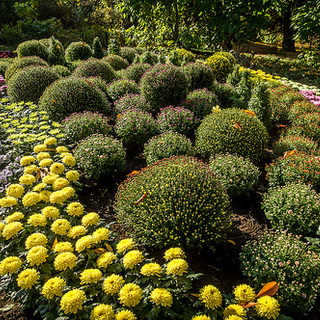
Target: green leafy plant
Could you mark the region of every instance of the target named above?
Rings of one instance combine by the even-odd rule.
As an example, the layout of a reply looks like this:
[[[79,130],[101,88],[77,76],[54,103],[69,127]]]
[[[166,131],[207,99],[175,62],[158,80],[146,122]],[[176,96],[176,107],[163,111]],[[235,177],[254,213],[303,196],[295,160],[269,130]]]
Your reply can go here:
[[[38,40],[29,40],[23,42],[19,44],[16,50],[17,52],[18,58],[20,58],[28,56],[37,56],[43,59],[43,60],[47,60],[48,56],[48,50],[44,44],[43,44]]]
[[[71,71],[65,66],[61,65],[52,65],[51,68],[58,74],[62,77],[66,77],[70,75],[71,75]]]
[[[109,54],[102,59],[102,61],[106,62],[111,65],[111,67],[115,70],[117,70],[126,69],[129,65],[128,61],[122,57],[118,55],[113,54]]]
[[[135,94],[130,93],[126,94],[122,97],[114,102],[115,108],[116,113],[118,114],[123,112],[127,109],[131,108],[140,109],[151,113],[153,111],[152,108],[147,102],[144,97],[138,94]]]
[[[280,288],[278,298],[283,306],[301,315],[314,305],[320,288],[319,276],[320,268],[320,261],[317,254],[309,250],[308,245],[301,241],[298,236],[294,236],[283,231],[266,233],[258,239],[250,242],[245,245],[240,256],[241,266],[242,273],[247,276],[254,286],[260,286],[265,283],[271,281],[277,281]]]
[[[301,114],[308,113],[319,112],[319,107],[308,101],[295,101],[291,106],[290,110],[289,111],[288,117],[291,122],[297,117],[301,115]]]
[[[235,64],[235,61],[229,56],[233,56],[227,53],[227,54],[228,55],[218,52],[206,59],[205,64],[206,64],[211,67],[212,70],[214,74],[215,79],[219,81],[219,82],[223,82],[227,77],[229,73],[231,73],[233,68]]]
[[[95,58],[100,59],[104,57],[104,55],[101,42],[99,37],[95,37],[93,42],[92,49],[92,56]]]
[[[65,63],[65,59],[64,55],[65,55],[64,49],[62,43],[53,36],[49,39],[48,48],[48,61],[50,65],[55,65],[59,64],[64,65]]]
[[[148,166],[164,158],[168,158],[172,156],[176,156],[183,155],[193,156],[194,152],[191,140],[185,136],[179,133],[169,131],[153,137],[145,145],[143,154],[145,158]]]
[[[134,48],[132,47],[122,47],[121,46],[119,55],[123,58],[127,60],[129,64],[132,64],[135,59],[137,55],[139,55],[138,51]]]
[[[108,84],[107,90],[108,94],[109,97],[114,101],[119,99],[125,95],[130,93],[133,94],[138,94],[140,93],[140,89],[138,85],[134,81],[126,79],[119,79],[121,80],[116,80]]]
[[[79,41],[77,42],[73,42],[69,44],[65,51],[65,58],[67,62],[71,62],[79,60],[85,60],[91,57],[92,55],[92,49],[87,43]]]
[[[74,154],[79,166],[89,178],[96,180],[107,177],[113,176],[123,171],[125,167],[125,162],[126,154],[122,144],[119,140],[100,134],[92,134],[78,143],[75,149]]]
[[[226,83],[221,84],[216,82],[214,82],[212,86],[212,91],[218,96],[219,102],[219,106],[222,108],[240,108],[241,106],[242,96],[241,98],[240,94],[232,84]]]
[[[210,158],[209,167],[213,172],[221,181],[227,190],[230,196],[236,196],[249,195],[252,190],[258,185],[259,181],[259,177],[261,173],[258,167],[251,163],[251,161],[241,156],[228,154],[219,154]]]
[[[150,64],[146,63],[133,63],[126,68],[123,75],[130,80],[132,80],[136,82],[137,83],[139,83],[143,75],[151,66]]]
[[[154,64],[158,63],[159,58],[157,54],[153,52],[149,51],[145,51],[138,57],[139,61],[136,61],[142,63],[147,63],[151,65],[156,65]]]
[[[222,153],[238,154],[249,159],[255,163],[260,159],[266,146],[268,135],[266,128],[256,116],[252,115],[250,111],[246,110],[232,109],[218,109],[203,119],[196,132],[196,139],[195,143],[197,150],[202,156],[207,157],[211,155]]]
[[[215,176],[205,164],[191,157],[180,156],[162,160],[136,174],[129,177],[125,182],[121,184],[116,195],[115,209],[119,220],[134,231],[134,236],[142,242],[153,247],[162,247],[179,244],[194,247],[210,246],[223,239],[225,230],[230,226],[230,213],[228,209],[229,201],[226,193]]]
[[[293,182],[282,186],[270,188],[263,198],[262,207],[268,220],[269,220],[274,229],[284,229],[295,234],[300,234],[312,236],[316,235],[316,233],[320,225],[320,196],[310,186],[300,182]]]

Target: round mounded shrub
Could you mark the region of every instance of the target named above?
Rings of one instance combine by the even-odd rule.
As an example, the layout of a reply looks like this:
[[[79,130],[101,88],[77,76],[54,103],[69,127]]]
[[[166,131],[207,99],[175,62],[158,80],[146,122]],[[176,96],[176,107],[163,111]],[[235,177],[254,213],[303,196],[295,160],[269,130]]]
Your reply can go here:
[[[199,122],[195,116],[193,112],[188,109],[181,107],[167,106],[169,107],[162,108],[157,116],[157,121],[160,132],[170,131],[174,131],[188,136],[192,134]]]
[[[228,52],[223,52],[223,51],[221,52],[217,52],[213,55],[220,56],[222,56],[228,59],[230,63],[234,66],[236,65],[237,61],[235,57],[233,56],[234,55]]]
[[[151,66],[150,64],[146,63],[133,63],[125,69],[123,76],[127,78],[127,79],[135,81],[137,83],[139,83],[143,75]]]
[[[320,157],[316,155],[312,155],[301,151],[292,150],[288,152],[282,157],[278,158],[272,163],[266,167],[267,174],[267,178],[270,186],[280,186],[290,182],[295,182],[300,181],[305,183],[314,185],[315,189],[320,187]]]
[[[149,51],[144,51],[140,56],[139,58],[139,62],[142,63],[147,63],[151,65],[156,65],[154,64],[158,63],[159,58],[157,54],[153,52]]]
[[[85,60],[91,57],[92,56],[92,52],[91,48],[87,43],[79,41],[80,42],[73,42],[69,44],[65,51],[65,58],[67,62],[72,62],[78,60]]]
[[[298,135],[287,135],[282,137],[277,141],[275,142],[273,148],[273,152],[276,157],[280,157],[284,156],[285,153],[290,151],[292,150],[303,151],[307,153],[314,153],[317,151],[318,147],[318,143],[306,137]]]
[[[248,195],[259,183],[259,177],[261,173],[258,167],[251,163],[251,161],[247,159],[237,155],[225,154],[220,154],[210,158],[209,168],[220,178],[221,182],[227,190],[229,195],[232,196]]]
[[[48,56],[48,51],[47,47],[38,40],[29,40],[23,42],[19,44],[16,50],[17,52],[18,58],[20,58],[28,56],[37,56],[45,60],[47,60]]]
[[[62,65],[53,65],[51,68],[56,72],[62,77],[66,77],[70,75],[71,75],[71,71],[66,67]]]
[[[182,69],[176,66],[168,64],[158,64],[147,71],[143,76],[141,80],[141,93],[146,99],[154,108],[159,110],[161,107],[165,107],[171,105],[178,105],[182,100],[186,98],[189,82],[187,75],[182,71]]]
[[[0,59],[0,75],[4,76],[7,68],[11,65],[13,61],[12,62],[8,61],[1,61]]]
[[[92,179],[97,180],[107,177],[113,176],[124,171],[126,154],[122,144],[119,140],[99,134],[94,134],[80,141],[74,151],[74,155],[77,161],[79,168],[83,170],[86,176]]]
[[[106,96],[110,101],[108,94],[108,87],[106,81],[99,77],[88,77],[87,79],[86,77],[86,82],[92,85],[98,89],[100,89]]]
[[[125,79],[119,79],[121,80],[116,80],[109,84],[107,89],[108,95],[113,101],[117,100],[124,96],[126,94],[130,94],[128,93],[134,94],[138,94],[140,93],[140,89],[139,87],[134,81]]]
[[[298,182],[293,182],[283,186],[270,188],[263,198],[262,207],[268,220],[269,220],[274,229],[284,229],[295,234],[310,235],[315,236],[320,224],[320,195],[313,190],[310,185]]]
[[[44,66],[30,66],[26,68],[21,69],[12,76],[7,83],[8,87],[8,95],[11,101],[15,102],[26,101],[30,101],[36,103],[38,102],[41,96],[47,87],[59,78],[59,75],[55,71],[48,67]]]
[[[109,54],[111,55],[106,56],[101,60],[108,63],[109,63],[114,70],[118,70],[125,69],[129,66],[129,64],[127,60],[118,55],[113,54]]]
[[[148,166],[162,159],[167,158],[174,156],[184,155],[193,156],[194,152],[191,140],[185,136],[176,132],[172,132],[168,131],[154,137],[150,139],[144,147],[144,157],[146,160]]]
[[[156,122],[150,113],[137,109],[127,109],[121,114],[117,116],[115,128],[116,135],[123,141],[125,145],[130,146],[141,146],[145,143],[152,137],[158,133],[157,123]]]
[[[116,77],[114,69],[107,63],[101,60],[95,58],[91,58],[87,60],[80,63],[73,72],[73,76],[82,77],[99,77],[106,81],[106,82],[110,82]]]
[[[199,62],[190,62],[182,67],[182,70],[189,76],[190,80],[190,85],[189,90],[192,91],[197,89],[208,88],[210,89],[215,79],[214,74],[212,70],[209,66]]]
[[[221,82],[225,80],[229,73],[231,73],[235,64],[235,63],[232,62],[230,58],[225,56],[220,53],[216,53],[206,59],[205,64],[211,67],[212,70],[214,75],[215,79]]]
[[[147,102],[144,97],[138,94],[133,94],[129,93],[131,94],[126,94],[122,97],[114,102],[115,108],[115,110],[117,114],[121,113],[127,109],[132,108],[140,109],[149,112],[153,112],[152,108]]]
[[[241,96],[238,92],[234,86],[228,83],[222,84],[215,82],[214,82],[212,87],[213,87],[212,91],[218,96],[219,104],[220,108],[239,108],[240,105],[241,107],[241,100],[242,100]]]
[[[299,237],[280,231],[265,234],[258,239],[250,242],[245,245],[240,256],[241,266],[242,273],[249,278],[250,282],[256,287],[259,288],[266,283],[272,281],[276,281],[279,285],[278,298],[281,305],[287,308],[297,315],[297,312],[301,314],[312,308],[315,302],[320,289],[320,283],[319,279],[320,269],[320,260],[318,255],[310,250],[309,246],[300,240]]]
[[[202,156],[207,157],[215,154],[226,153],[237,154],[249,159],[254,163],[259,161],[265,148],[267,143],[268,135],[266,128],[258,118],[246,112],[248,110],[230,109],[222,109],[212,113],[204,118],[196,132],[196,140],[195,142],[197,150]]]
[[[155,164],[145,168],[140,172],[131,176],[120,185],[115,200],[115,210],[119,221],[133,230],[133,235],[142,243],[154,247],[165,247],[171,245],[180,245],[190,247],[196,247],[211,246],[222,239],[226,230],[230,225],[229,201],[225,190],[207,165],[192,157],[181,156],[161,160]]]
[[[45,110],[52,119],[57,121],[61,121],[69,115],[76,112],[80,112],[85,110],[90,111],[95,111],[107,114],[111,112],[111,105],[103,92],[83,79],[74,77],[67,77],[54,82],[45,90],[39,101],[39,107]]]
[[[213,108],[217,106],[219,103],[217,95],[211,91],[207,89],[200,89],[192,91],[188,94],[186,100],[182,101],[180,104],[193,112],[197,118],[202,119],[207,115],[211,113]]]
[[[62,130],[65,136],[65,139],[70,142],[73,143],[83,139],[93,134],[98,134],[109,135],[112,131],[112,126],[109,125],[108,122],[109,119],[102,114],[90,112],[89,111],[85,111],[81,113],[74,113],[70,115],[70,116],[63,120],[62,125]]]
[[[140,54],[138,52],[135,48],[129,47],[122,47],[121,46],[119,55],[123,58],[127,60],[129,64],[132,64],[136,56]]]
[[[5,76],[6,81],[8,81],[13,74],[21,69],[25,68],[32,65],[45,66],[49,66],[47,62],[40,58],[35,56],[30,56],[32,57],[26,57],[19,59],[15,59],[13,63],[6,69]]]
[[[294,119],[302,114],[307,113],[319,112],[319,107],[308,101],[295,101],[291,106],[291,107],[288,113],[288,117],[290,121],[293,121]]]

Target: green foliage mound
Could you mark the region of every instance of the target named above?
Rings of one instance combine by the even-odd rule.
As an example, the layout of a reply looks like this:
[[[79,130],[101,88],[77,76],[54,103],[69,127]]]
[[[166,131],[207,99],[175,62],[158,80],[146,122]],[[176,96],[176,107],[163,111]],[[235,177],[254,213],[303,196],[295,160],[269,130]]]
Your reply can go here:
[[[60,64],[63,65],[65,64],[65,52],[62,43],[58,40],[52,36],[49,40],[48,53],[48,62],[52,65]]]
[[[107,63],[105,61],[99,60],[95,58],[91,58],[87,60],[80,63],[73,72],[73,76],[80,77],[99,77],[106,81],[106,82],[110,82],[116,77],[114,69]]]
[[[103,92],[83,79],[74,77],[69,77],[56,81],[46,89],[40,99],[39,104],[40,108],[44,109],[53,120],[60,121],[62,120],[72,113],[84,111],[84,110],[91,111],[95,111],[107,114],[111,112],[111,105]]]
[[[288,117],[290,121],[293,121],[294,119],[302,114],[307,113],[319,112],[319,107],[308,101],[295,101],[291,106],[290,111],[289,109]]]
[[[112,127],[108,123],[108,118],[103,115],[103,114],[86,111],[83,112],[70,114],[70,116],[63,120],[62,124],[62,130],[64,134],[67,141],[71,143],[77,142],[93,134],[99,134],[108,135],[112,132]]]
[[[193,112],[188,109],[181,107],[169,106],[165,108],[162,108],[157,116],[157,121],[159,128],[160,132],[170,131],[174,131],[188,136],[192,134],[195,128],[199,122],[195,116]]]
[[[10,61],[4,61],[0,60],[0,75],[5,76],[5,73],[7,69],[12,63],[14,61],[12,58],[12,62]]]
[[[115,208],[119,221],[133,230],[135,236],[140,242],[153,247],[165,247],[169,245],[182,245],[190,247],[197,247],[210,246],[222,239],[226,230],[230,224],[229,200],[225,191],[209,168],[204,163],[191,157],[181,156],[162,160],[155,164],[144,169],[139,173],[131,176],[121,184],[116,195]]]
[[[85,60],[91,57],[92,56],[92,52],[91,48],[87,43],[79,41],[80,42],[73,42],[69,44],[65,51],[65,58],[67,62],[72,62],[78,60]]]
[[[212,91],[218,96],[219,104],[221,108],[240,108],[241,106],[242,98],[238,91],[232,84],[226,83],[221,84],[216,82],[214,82],[212,87],[213,87]]]
[[[132,64],[135,59],[137,55],[139,55],[138,51],[134,48],[130,47],[122,47],[121,46],[119,55],[123,58],[127,60],[129,64]]]
[[[103,58],[104,56],[104,55],[101,42],[99,38],[100,37],[95,37],[93,42],[92,49],[93,57],[99,59]]]
[[[102,60],[103,61],[109,63],[114,70],[118,70],[125,69],[129,66],[129,64],[127,60],[118,55],[113,54],[109,54],[109,55],[104,57]]]
[[[38,102],[41,96],[47,87],[59,78],[59,75],[55,71],[48,67],[44,66],[30,66],[23,69],[21,69],[12,76],[7,83],[8,87],[8,95],[11,101],[15,102],[26,101],[30,101],[36,103]]]
[[[35,56],[30,56],[19,59],[15,59],[13,63],[9,65],[7,69],[6,68],[5,77],[6,81],[8,81],[13,74],[21,69],[25,68],[32,65],[45,66],[49,66],[47,62],[40,58]]]
[[[26,57],[27,56],[37,56],[43,59],[43,60],[47,60],[48,56],[48,51],[47,47],[38,40],[29,40],[23,42],[19,44],[16,50],[17,52],[18,58]]]
[[[212,113],[204,118],[196,132],[196,140],[195,142],[197,150],[202,156],[207,157],[214,154],[225,153],[237,154],[250,159],[254,163],[258,161],[261,157],[267,142],[268,136],[266,128],[257,117],[247,113],[246,110],[232,109],[224,109],[212,112]]]
[[[182,70],[182,69],[176,66],[168,64],[157,64],[145,73],[141,80],[141,93],[146,99],[154,108],[159,110],[161,107],[165,107],[171,105],[178,105],[182,100],[186,98],[187,93],[189,84],[189,80],[186,74]]]
[[[107,177],[113,176],[124,170],[126,154],[122,144],[119,140],[99,134],[94,134],[80,141],[75,150],[74,155],[80,168],[84,171],[85,175],[92,179],[96,180]]]
[[[61,65],[53,65],[51,68],[56,72],[62,77],[66,77],[70,75],[71,75],[71,71],[65,66]]]
[[[212,70],[215,78],[217,81],[222,82],[227,78],[228,74],[232,72],[233,68],[235,65],[235,61],[231,60],[233,59],[228,55],[223,54],[219,52],[218,53],[214,53],[213,55],[206,59],[205,64],[206,64],[211,67]]]
[[[134,94],[128,93],[130,94],[126,94],[122,97],[114,102],[115,108],[116,113],[118,114],[123,112],[127,109],[132,108],[140,109],[149,112],[153,112],[152,108],[147,102],[144,97],[138,94]]]
[[[288,308],[294,313],[302,314],[312,307],[315,303],[317,295],[320,289],[319,274],[320,276],[320,259],[314,252],[310,251],[309,247],[296,236],[279,231],[266,234],[262,236],[257,240],[247,243],[244,247],[240,257],[242,273],[249,278],[249,279],[255,287],[260,287],[266,283],[272,281],[278,282],[280,290],[279,289],[278,298],[281,305]]]
[[[139,61],[136,61],[142,63],[147,63],[151,65],[156,65],[154,64],[158,63],[159,58],[157,54],[153,52],[149,51],[144,51],[139,57]]]
[[[121,80],[116,80],[109,84],[107,89],[108,95],[113,101],[117,100],[124,96],[126,94],[130,94],[128,93],[134,94],[138,94],[140,93],[140,89],[139,87],[134,81],[126,79],[119,79]]]
[[[251,161],[241,156],[228,154],[220,154],[210,158],[209,168],[220,178],[221,182],[227,190],[230,196],[238,196],[247,195],[258,185],[259,181],[259,177],[261,173],[258,167],[254,165]]]
[[[109,100],[111,100],[109,96],[108,95],[108,87],[106,81],[104,80],[100,77],[88,77],[87,79],[86,77],[86,82],[92,85],[98,89],[100,89],[106,96]]]
[[[192,156],[194,155],[194,152],[191,140],[185,136],[176,132],[172,132],[168,131],[154,137],[150,139],[144,148],[144,152],[143,153],[147,163],[147,165],[151,165],[159,160],[173,156],[185,155]]]
[[[124,72],[124,77],[125,77],[136,82],[137,83],[139,83],[143,75],[151,66],[150,64],[146,63],[133,63],[126,68]]]
[[[288,152],[294,150],[307,152],[305,153],[314,153],[317,151],[318,147],[318,143],[314,141],[309,138],[299,135],[285,135],[275,142],[273,148],[273,152],[276,157],[280,157],[284,156],[285,152]]]
[[[122,114],[117,117],[115,128],[115,131],[118,137],[123,141],[126,146],[130,146],[135,147],[135,146],[140,147],[145,143],[152,137],[158,133],[157,123],[153,118],[151,114],[142,110],[138,109],[126,109]]]
[[[320,195],[315,192],[311,187],[312,186],[299,182],[293,182],[282,186],[270,188],[263,198],[262,208],[264,211],[267,218],[274,229],[284,229],[295,234],[310,235],[315,236],[320,224]]]
[[[219,103],[217,95],[213,92],[208,90],[209,89],[203,88],[205,89],[198,89],[193,91],[188,94],[186,100],[182,101],[181,105],[185,107],[193,112],[197,118],[202,119],[207,115],[211,113],[214,107],[216,107]]]
[[[202,63],[196,62],[190,62],[182,67],[182,70],[189,76],[190,80],[190,85],[189,90],[192,91],[196,89],[208,88],[209,89],[211,88],[213,83],[215,79],[214,74],[212,70],[209,66]]]

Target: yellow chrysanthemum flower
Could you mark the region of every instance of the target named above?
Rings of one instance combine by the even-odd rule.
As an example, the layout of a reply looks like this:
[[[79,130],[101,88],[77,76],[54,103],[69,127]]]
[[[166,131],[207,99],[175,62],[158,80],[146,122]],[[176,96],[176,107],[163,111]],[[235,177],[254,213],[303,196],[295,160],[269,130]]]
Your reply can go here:
[[[61,235],[66,235],[68,231],[71,227],[71,225],[69,221],[65,219],[58,219],[54,221],[51,226],[51,230],[56,234]]]
[[[224,319],[227,320],[245,320],[245,318],[243,318],[237,315],[231,315],[226,318]]]
[[[38,193],[34,192],[29,192],[25,194],[22,199],[22,203],[25,207],[32,206],[36,204],[41,201],[41,197]]]
[[[35,269],[31,268],[28,268],[19,273],[17,279],[17,283],[19,287],[25,290],[32,288],[37,282],[39,280],[40,276],[39,272]]]
[[[9,196],[16,198],[21,198],[25,191],[24,187],[22,185],[18,184],[11,184],[6,190],[6,195]]]
[[[115,317],[113,309],[111,305],[99,304],[93,309],[90,315],[90,320],[114,320],[114,316]]]
[[[51,158],[50,153],[46,152],[41,152],[37,154],[37,160],[40,161],[44,159],[49,159]]]
[[[39,246],[32,247],[28,252],[26,258],[28,262],[30,265],[31,266],[37,265],[38,266],[45,262],[48,256],[48,250],[43,246],[39,245]]]
[[[84,225],[86,227],[94,226],[100,222],[100,217],[97,213],[93,212],[91,212],[82,217],[81,221],[82,225]]]
[[[72,216],[79,216],[83,214],[84,210],[84,206],[79,202],[73,202],[69,204],[68,205],[66,209],[67,213]]]
[[[179,258],[175,259],[174,259],[169,262],[168,263],[166,267],[166,273],[169,275],[183,276],[183,274],[187,272],[188,266],[189,268],[187,261],[183,259]]]
[[[135,245],[135,243],[132,238],[126,238],[128,239],[124,239],[118,242],[117,246],[116,244],[116,249],[118,253],[125,253],[127,251],[132,249]]]
[[[57,144],[57,139],[53,137],[50,137],[44,140],[44,144],[48,146],[48,145],[52,145]]]
[[[75,191],[74,188],[70,187],[66,187],[62,189],[61,192],[62,192],[69,198],[75,195]]]
[[[65,193],[65,189],[69,187],[67,187],[60,190],[52,192],[49,199],[51,204],[61,204],[67,200],[70,196],[66,191]]]
[[[23,156],[20,160],[20,165],[25,166],[27,166],[34,162],[36,159],[32,156]]]
[[[139,286],[139,285],[132,283],[127,283],[120,289],[119,294],[119,300],[122,305],[129,307],[133,307],[137,306],[140,302],[142,298],[142,290]]]
[[[25,245],[26,249],[30,249],[33,247],[40,246],[44,246],[48,243],[48,239],[47,239],[46,235],[45,235],[41,233],[34,233],[30,235],[26,238]]]
[[[247,302],[252,301],[254,300],[256,295],[253,288],[250,286],[245,284],[241,284],[241,285],[236,286],[233,292],[235,296],[235,299],[239,302]]]
[[[178,247],[174,247],[176,248],[171,248],[165,251],[164,255],[164,259],[167,260],[171,260],[179,258],[183,258],[182,259],[186,258],[185,252],[180,248]]]
[[[64,146],[58,146],[56,149],[57,152],[60,153],[69,152],[68,148]]]
[[[280,312],[280,305],[278,301],[274,298],[270,296],[264,296],[257,299],[257,305],[255,305],[255,309],[258,315],[258,316],[263,317],[269,319],[276,319],[278,316]]]
[[[59,209],[53,206],[48,206],[44,207],[41,211],[42,213],[46,218],[50,218],[54,220],[58,218],[60,216],[60,212]]]
[[[83,226],[79,225],[80,226],[75,226],[71,228],[70,229],[68,232],[67,236],[73,239],[77,238],[77,237],[85,235],[87,233],[87,229]]]
[[[107,241],[110,237],[110,233],[109,229],[105,228],[101,227],[103,228],[99,228],[92,233],[92,237],[93,237],[95,243],[99,243],[103,241]]]
[[[73,154],[69,152],[64,152],[60,153],[60,158],[64,158],[66,156],[73,156]]]
[[[15,212],[5,218],[5,222],[8,224],[12,222],[19,221],[23,219],[24,218],[24,214],[21,212]]]
[[[23,229],[23,224],[20,222],[13,222],[6,225],[5,226],[2,232],[2,236],[7,240],[8,240],[12,237],[16,235],[17,233]]]
[[[141,267],[140,272],[142,275],[147,276],[157,276],[161,275],[162,271],[162,267],[157,263],[148,263]]]
[[[66,174],[66,178],[70,181],[78,181],[80,177],[80,173],[78,171],[74,170],[69,170],[71,171],[67,171]]]
[[[76,165],[76,159],[72,156],[68,155],[62,158],[62,162],[66,164],[67,165],[72,167]]]
[[[9,207],[13,206],[17,204],[17,199],[15,197],[9,196],[5,196],[7,197],[0,198],[0,207]]]
[[[47,220],[45,216],[41,214],[34,214],[30,216],[27,222],[29,224],[35,227],[40,226],[46,226],[47,222]]]
[[[232,315],[235,315],[239,317],[245,318],[246,314],[246,313],[245,309],[241,306],[237,304],[232,304],[228,306],[227,306],[224,310],[223,314],[225,318],[226,318]]]
[[[155,288],[150,294],[150,298],[151,302],[152,302],[158,306],[165,307],[171,307],[171,306],[173,302],[173,297],[172,295],[167,289],[163,288]]]
[[[58,174],[50,173],[48,174],[42,178],[42,181],[47,184],[53,184],[56,179],[60,177],[59,176]]]
[[[143,261],[143,255],[141,251],[137,250],[134,250],[130,251],[124,255],[123,260],[124,267],[128,269],[131,269],[138,264]]]
[[[137,320],[137,318],[133,312],[129,310],[122,310],[118,312],[115,316],[115,320]]]
[[[75,267],[76,265],[77,260],[77,256],[74,254],[70,252],[62,252],[57,255],[54,261],[54,268],[58,271],[63,271],[67,269],[67,268],[71,269]]]
[[[206,308],[214,310],[222,305],[222,295],[219,289],[212,285],[207,285],[200,289],[199,300],[204,304]]]
[[[69,180],[68,180],[64,178],[58,178],[53,182],[52,186],[54,190],[60,190],[69,185]]]
[[[71,243],[69,242],[59,242],[54,246],[54,250],[52,251],[59,252],[73,252],[74,250],[74,249]]]
[[[36,153],[43,152],[47,150],[47,146],[44,144],[41,144],[34,146],[33,151]]]
[[[86,299],[87,299],[84,291],[79,289],[73,289],[63,295],[60,302],[60,306],[62,311],[67,314],[71,313],[75,314],[80,310],[81,310]]]
[[[212,320],[209,316],[203,315],[197,315],[199,316],[195,316],[190,320]]]
[[[97,266],[100,268],[106,268],[113,263],[116,259],[117,258],[115,254],[111,252],[104,252],[97,260]]]
[[[20,184],[29,185],[33,185],[31,184],[35,183],[36,179],[33,175],[29,174],[25,174],[23,175],[19,178],[19,182]]]
[[[52,299],[56,296],[62,296],[62,291],[66,285],[66,281],[63,279],[59,277],[55,277],[46,281],[42,288],[41,292],[44,297],[48,299]]]
[[[39,167],[41,167],[42,168],[51,166],[53,162],[53,159],[49,158],[44,158],[46,159],[41,159],[43,160],[39,161]]]
[[[32,190],[36,192],[37,192],[41,191],[47,187],[47,184],[45,183],[41,183],[37,184],[36,186],[34,186]]]
[[[103,283],[102,287],[105,293],[108,294],[113,295],[119,292],[121,288],[125,282],[122,276],[120,275],[113,274],[107,277],[106,277]]]
[[[94,245],[94,240],[92,236],[90,235],[86,235],[88,236],[83,236],[83,237],[77,240],[75,245],[76,249],[77,252],[81,252],[85,250],[90,248],[93,243]]]
[[[50,167],[50,172],[54,174],[58,174],[58,175],[62,174],[65,168],[65,166],[61,163],[53,163]]]
[[[13,256],[11,256],[4,259],[0,262],[0,275],[12,274],[17,272],[20,267],[22,266],[22,262],[20,258]]]
[[[98,269],[87,269],[83,271],[82,271],[80,275],[80,284],[90,284],[97,283],[102,277],[102,272]]]
[[[23,172],[25,173],[23,174],[31,174],[38,171],[38,167],[35,165],[31,165],[26,167],[25,167]]]

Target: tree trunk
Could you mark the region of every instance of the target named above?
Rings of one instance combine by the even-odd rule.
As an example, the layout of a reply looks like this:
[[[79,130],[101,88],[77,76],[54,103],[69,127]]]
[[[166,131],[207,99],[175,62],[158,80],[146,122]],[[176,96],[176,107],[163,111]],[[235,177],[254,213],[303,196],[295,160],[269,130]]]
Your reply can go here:
[[[282,49],[286,51],[293,52],[295,52],[295,41],[293,38],[294,34],[294,30],[291,26],[292,6],[290,3],[287,8],[285,10],[283,18],[283,34]]]

